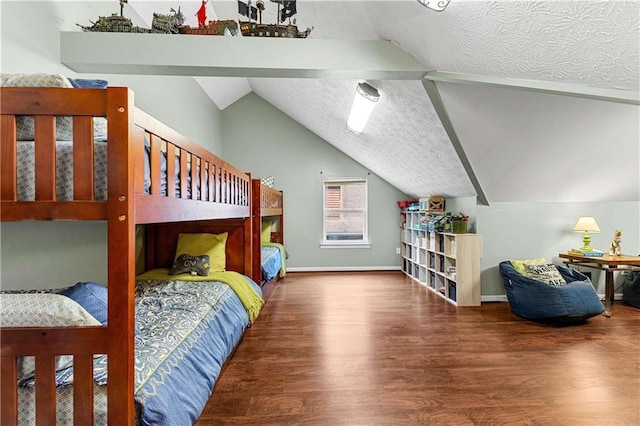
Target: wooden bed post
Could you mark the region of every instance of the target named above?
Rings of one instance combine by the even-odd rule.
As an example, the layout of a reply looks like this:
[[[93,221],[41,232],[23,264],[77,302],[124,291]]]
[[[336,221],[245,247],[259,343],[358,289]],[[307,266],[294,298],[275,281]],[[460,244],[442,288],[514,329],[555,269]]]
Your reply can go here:
[[[278,229],[280,233],[280,239],[279,243],[284,245],[284,240],[285,242],[284,235],[284,195],[282,190],[280,190],[282,203],[281,208],[281,213],[278,217]]]
[[[251,210],[250,208],[251,219],[251,278],[260,285],[262,281],[261,256],[261,231],[262,227],[261,206],[261,200],[260,179],[251,179]]]
[[[127,425],[134,425],[134,369],[135,363],[134,348],[135,292],[135,222],[134,199],[134,153],[128,143],[134,133],[134,93],[126,88],[107,88],[108,148],[108,199],[107,206],[108,240],[108,419],[110,424]]]

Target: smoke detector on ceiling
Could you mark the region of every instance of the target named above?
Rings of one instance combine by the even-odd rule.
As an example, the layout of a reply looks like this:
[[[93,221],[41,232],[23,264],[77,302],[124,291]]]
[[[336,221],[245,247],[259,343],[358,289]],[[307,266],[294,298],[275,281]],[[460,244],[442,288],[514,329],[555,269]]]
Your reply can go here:
[[[438,12],[442,12],[447,6],[450,2],[450,0],[417,0],[418,2],[419,3],[426,7],[430,9]]]

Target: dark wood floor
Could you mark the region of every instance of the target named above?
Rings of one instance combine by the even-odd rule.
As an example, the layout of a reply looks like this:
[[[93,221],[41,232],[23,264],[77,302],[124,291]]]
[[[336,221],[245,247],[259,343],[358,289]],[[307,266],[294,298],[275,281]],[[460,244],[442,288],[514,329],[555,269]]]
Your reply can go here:
[[[221,376],[198,425],[236,424],[241,425],[473,425],[640,425],[640,311],[618,302],[610,319],[600,315],[579,326],[557,327],[526,321],[511,314],[507,303],[486,303],[477,308],[455,308],[399,272],[371,273],[291,273],[276,287],[260,316],[246,335]]]

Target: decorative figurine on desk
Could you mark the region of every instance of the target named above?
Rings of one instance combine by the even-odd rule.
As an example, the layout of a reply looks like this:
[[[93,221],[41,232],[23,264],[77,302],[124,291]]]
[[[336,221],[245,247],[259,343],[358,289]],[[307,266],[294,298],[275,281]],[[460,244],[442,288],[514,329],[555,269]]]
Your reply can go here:
[[[613,239],[610,241],[609,255],[621,256],[621,231],[619,230],[615,230]]]

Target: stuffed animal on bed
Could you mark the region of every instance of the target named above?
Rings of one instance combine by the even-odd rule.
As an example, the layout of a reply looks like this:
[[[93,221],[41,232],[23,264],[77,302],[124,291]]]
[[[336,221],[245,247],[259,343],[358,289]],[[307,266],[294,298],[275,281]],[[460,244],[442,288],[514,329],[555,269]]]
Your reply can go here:
[[[613,238],[611,241],[609,250],[609,254],[612,255],[620,256],[621,254],[621,231],[619,230],[615,230]]]
[[[170,275],[174,275],[187,273],[191,275],[206,276],[209,274],[210,268],[210,257],[207,255],[199,255],[195,256],[186,254],[182,254],[177,258],[169,272]]]

